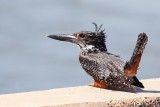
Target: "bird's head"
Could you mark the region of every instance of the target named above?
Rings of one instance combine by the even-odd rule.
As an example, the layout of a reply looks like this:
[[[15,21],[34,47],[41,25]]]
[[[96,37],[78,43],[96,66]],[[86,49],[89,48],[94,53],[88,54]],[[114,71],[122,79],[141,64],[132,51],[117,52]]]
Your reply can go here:
[[[101,51],[102,52],[106,52],[107,50],[105,43],[105,35],[104,30],[101,30],[102,24],[98,29],[97,24],[93,23],[95,26],[95,30],[94,32],[88,31],[83,31],[71,34],[62,34],[52,35],[48,35],[48,37],[54,39],[62,41],[65,41],[77,44],[80,48],[82,51],[95,52]]]

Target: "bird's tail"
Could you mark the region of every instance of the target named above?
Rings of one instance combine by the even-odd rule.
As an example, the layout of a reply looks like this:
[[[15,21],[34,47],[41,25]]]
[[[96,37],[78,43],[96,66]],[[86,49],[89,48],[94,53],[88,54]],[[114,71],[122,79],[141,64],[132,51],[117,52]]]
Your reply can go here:
[[[147,35],[145,34],[147,33],[140,33],[138,36],[137,42],[133,53],[131,59],[126,63],[124,67],[124,71],[127,76],[135,76],[137,73],[137,69],[138,69],[142,54],[145,47],[147,43],[148,39]]]
[[[144,85],[140,82],[136,76],[133,76],[132,79],[133,79],[133,83],[130,85],[138,86],[136,87],[144,88]]]

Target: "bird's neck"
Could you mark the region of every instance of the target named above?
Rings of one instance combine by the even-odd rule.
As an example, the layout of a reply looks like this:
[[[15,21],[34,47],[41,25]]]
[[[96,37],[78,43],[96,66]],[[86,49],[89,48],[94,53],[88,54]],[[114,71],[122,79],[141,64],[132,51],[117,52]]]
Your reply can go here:
[[[86,45],[82,47],[80,47],[81,52],[84,53],[94,53],[103,52],[107,52],[107,50],[105,46],[104,47],[100,47],[93,45]]]

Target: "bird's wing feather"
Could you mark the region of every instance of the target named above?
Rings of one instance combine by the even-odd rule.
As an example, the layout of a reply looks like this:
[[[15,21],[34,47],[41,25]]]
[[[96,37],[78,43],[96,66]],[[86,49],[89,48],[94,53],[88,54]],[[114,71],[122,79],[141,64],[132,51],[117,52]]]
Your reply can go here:
[[[99,53],[97,54],[92,54],[85,56],[80,56],[80,61],[82,66],[87,72],[90,75],[94,78],[95,77],[96,79],[100,78],[98,79],[103,79],[105,77],[106,80],[111,74],[114,78],[115,75],[117,77],[118,74],[122,74],[123,76],[123,68],[125,64],[126,63],[122,61],[119,57],[115,57],[114,55],[109,55],[105,53]]]
[[[124,68],[125,62],[123,62],[119,57],[111,56],[113,55],[108,56],[108,54],[104,53],[99,53],[97,54],[92,54],[84,56],[81,55],[80,57],[80,61],[82,66],[87,73],[95,79],[93,80],[95,80],[106,83],[109,87],[117,89],[126,89],[132,90],[131,83],[132,82],[128,77],[124,75]]]

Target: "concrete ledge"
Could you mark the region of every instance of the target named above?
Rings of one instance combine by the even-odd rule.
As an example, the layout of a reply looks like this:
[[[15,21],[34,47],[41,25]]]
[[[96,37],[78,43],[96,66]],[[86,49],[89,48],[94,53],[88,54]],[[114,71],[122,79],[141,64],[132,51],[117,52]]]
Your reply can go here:
[[[20,93],[4,95],[0,95],[0,107],[56,107],[106,107],[115,107],[113,106],[120,107],[126,107],[130,106],[135,107],[139,106],[142,107],[151,106],[160,107],[160,78],[156,78],[158,79],[153,79],[141,80],[145,87],[144,91],[140,89],[139,88],[137,93],[132,93],[117,91],[96,88],[89,86],[83,86],[67,88],[63,88],[50,90],[33,92]]]

